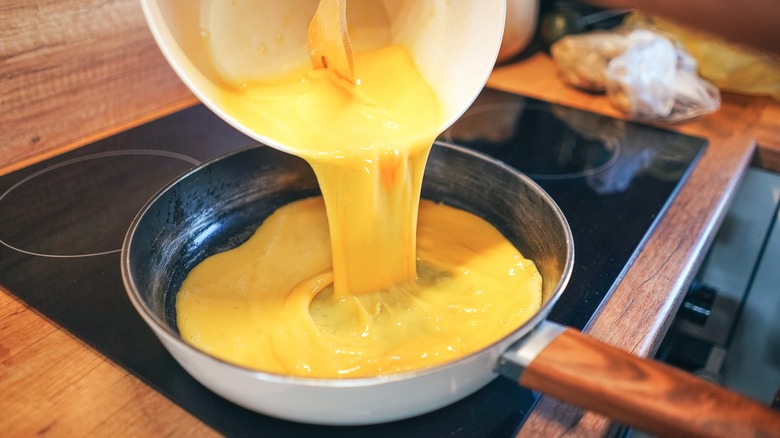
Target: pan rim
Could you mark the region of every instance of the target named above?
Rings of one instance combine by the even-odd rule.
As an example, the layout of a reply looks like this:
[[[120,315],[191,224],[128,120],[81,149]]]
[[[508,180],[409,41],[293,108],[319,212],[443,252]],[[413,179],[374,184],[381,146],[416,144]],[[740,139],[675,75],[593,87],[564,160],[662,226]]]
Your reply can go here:
[[[402,381],[406,381],[444,372],[448,369],[461,366],[465,362],[472,361],[492,350],[504,351],[511,345],[528,336],[545,320],[569,282],[573,270],[574,258],[574,242],[569,224],[557,203],[536,183],[528,176],[503,162],[487,155],[461,146],[437,140],[433,146],[454,150],[460,153],[473,156],[512,174],[517,177],[537,194],[542,197],[561,225],[565,234],[564,240],[567,250],[562,273],[550,296],[530,318],[510,333],[483,347],[459,358],[425,368],[368,377],[340,378],[330,378],[295,376],[264,371],[242,366],[209,354],[193,346],[185,341],[169,327],[164,324],[141,297],[130,262],[130,254],[137,228],[154,204],[162,197],[186,179],[208,167],[241,153],[258,148],[275,148],[259,143],[238,149],[207,161],[187,171],[167,184],[153,195],[136,214],[124,238],[120,256],[121,274],[126,293],[136,311],[156,335],[210,362],[225,366],[241,374],[257,380],[273,383],[298,386],[344,388],[372,387]],[[490,362],[494,365],[497,361],[497,357]],[[490,370],[492,374],[498,375],[495,370]]]

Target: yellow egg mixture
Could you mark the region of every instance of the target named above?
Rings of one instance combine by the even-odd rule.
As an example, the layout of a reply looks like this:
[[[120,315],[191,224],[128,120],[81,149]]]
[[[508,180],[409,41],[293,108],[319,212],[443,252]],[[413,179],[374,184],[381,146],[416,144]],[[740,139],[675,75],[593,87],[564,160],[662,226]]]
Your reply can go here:
[[[419,198],[427,154],[442,124],[437,97],[416,69],[409,53],[402,46],[392,46],[354,55],[356,84],[352,84],[326,69],[304,71],[273,83],[245,84],[225,92],[220,101],[224,109],[249,128],[277,140],[312,164],[324,197],[306,199],[286,205],[269,217],[246,243],[230,251],[207,258],[187,276],[176,298],[177,324],[184,340],[215,356],[251,368],[288,375],[331,378],[372,376],[424,368],[463,356],[490,345],[517,328],[538,310],[541,303],[541,278],[532,261],[525,259],[493,226],[471,214]]]

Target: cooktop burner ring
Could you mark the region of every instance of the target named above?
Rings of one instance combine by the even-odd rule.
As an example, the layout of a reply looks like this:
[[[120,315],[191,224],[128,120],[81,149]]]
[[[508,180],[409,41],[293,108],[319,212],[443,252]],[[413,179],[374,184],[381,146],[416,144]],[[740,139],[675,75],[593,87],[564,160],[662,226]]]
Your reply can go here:
[[[130,150],[110,151],[87,155],[60,162],[37,171],[15,183],[0,195],[0,211],[2,211],[2,203],[11,195],[35,179],[53,171],[91,160],[114,157],[133,156],[146,156],[172,158],[196,166],[202,164],[199,160],[183,154],[163,150],[143,149],[128,149]],[[121,248],[85,252],[63,253],[57,253],[50,251],[32,250],[21,245],[10,242],[0,234],[0,244],[12,250],[32,256],[51,258],[75,258],[101,256],[120,252]]]

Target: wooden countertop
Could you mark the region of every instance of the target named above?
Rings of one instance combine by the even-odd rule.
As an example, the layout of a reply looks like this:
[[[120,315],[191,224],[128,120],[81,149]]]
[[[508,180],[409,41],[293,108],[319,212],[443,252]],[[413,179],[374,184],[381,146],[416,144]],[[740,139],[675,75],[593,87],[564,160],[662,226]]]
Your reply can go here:
[[[724,94],[721,109],[711,115],[683,124],[662,127],[707,138],[709,142],[707,150],[627,273],[587,330],[589,335],[643,357],[649,357],[654,354],[670,323],[715,234],[747,167],[751,164],[780,172],[780,105],[768,98]],[[528,59],[496,69],[488,82],[489,86],[616,117],[622,117],[604,96],[585,93],[565,85],[560,79],[550,58],[543,54],[537,54]],[[518,435],[523,437],[550,436],[602,436],[610,432],[611,423],[602,417],[544,397]]]
[[[698,120],[672,127],[682,132],[709,138],[709,147],[687,182],[628,272],[586,332],[592,336],[641,356],[651,356],[666,331],[687,287],[712,239],[744,171],[752,161],[766,168],[780,171],[780,105],[766,98],[725,95],[721,111]],[[173,403],[6,292],[0,291],[0,429],[8,436],[53,435],[170,435],[212,435],[213,431]],[[541,53],[530,58],[496,69],[488,84],[494,87],[613,116],[620,116],[603,97],[574,90],[561,82],[550,59]],[[611,424],[604,418],[557,402],[545,397],[520,432],[520,436],[601,436],[610,432]],[[121,120],[101,135],[106,136],[118,129],[186,106],[195,100],[178,91],[164,108],[156,108],[134,121]],[[0,151],[0,173],[101,137],[100,132],[81,140],[65,141],[62,147],[7,164]]]

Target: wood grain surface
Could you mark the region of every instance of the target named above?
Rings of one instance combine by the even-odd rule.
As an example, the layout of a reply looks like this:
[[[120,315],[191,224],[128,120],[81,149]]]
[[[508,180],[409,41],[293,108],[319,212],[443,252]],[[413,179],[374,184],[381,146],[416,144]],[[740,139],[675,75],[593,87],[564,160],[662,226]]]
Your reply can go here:
[[[773,154],[780,149],[780,143],[771,141],[779,131],[778,104],[770,99],[725,94],[719,112],[686,123],[662,127],[708,138],[709,144],[707,150],[630,269],[585,332],[594,338],[642,357],[651,357],[657,349],[723,218],[741,178],[757,151],[756,143],[759,132],[762,138],[761,149]],[[495,70],[488,83],[495,87],[615,117],[623,117],[604,96],[584,92],[571,88],[562,82],[551,59],[542,53]],[[522,437],[555,436],[560,437],[601,436],[610,435],[621,427],[601,415],[563,403],[551,397],[543,397],[518,434]]]
[[[567,329],[542,351],[523,372],[519,381],[521,385],[593,410],[652,434],[662,436],[708,437],[780,437],[780,414],[755,401],[662,363],[640,358],[597,341],[572,329]]]
[[[57,153],[83,145],[116,132],[193,104],[197,101],[171,70],[151,37],[137,0],[30,1],[6,0],[0,3],[0,145],[0,172],[6,172]]]
[[[110,361],[8,294],[0,292],[0,435],[7,437],[60,436],[217,436],[214,432],[182,409]]]
[[[31,1],[7,0],[0,4],[0,169],[1,174],[193,104],[195,100],[177,79],[152,41],[136,0]],[[593,337],[640,356],[652,355],[666,330],[747,166],[753,159],[780,170],[780,107],[768,99],[726,95],[719,113],[670,128],[710,139],[708,150],[641,253],[586,332]],[[171,402],[4,291],[0,290],[0,430],[4,436],[34,436],[104,435],[108,436],[209,435],[214,432]],[[488,82],[494,87],[604,114],[620,117],[604,97],[580,92],[562,84],[549,57],[539,54],[497,69]],[[518,434],[522,436],[603,436],[615,430],[615,425],[603,416],[544,397]]]

